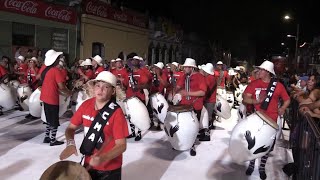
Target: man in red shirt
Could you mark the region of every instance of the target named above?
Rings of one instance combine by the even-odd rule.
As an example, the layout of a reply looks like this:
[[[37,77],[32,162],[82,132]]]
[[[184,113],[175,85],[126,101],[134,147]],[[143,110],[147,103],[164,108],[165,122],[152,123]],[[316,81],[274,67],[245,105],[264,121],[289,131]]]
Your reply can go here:
[[[28,83],[30,87],[31,87],[33,91],[38,87],[38,83],[37,83],[38,81],[36,77],[37,77],[39,69],[38,69],[36,65],[37,63],[37,59],[34,57],[33,57],[27,61],[28,65],[28,67],[27,71],[25,75]]]
[[[217,93],[221,95],[223,97],[227,96],[226,95],[225,85],[227,80],[229,79],[229,76],[227,71],[223,70],[223,65],[222,61],[218,61],[216,65],[216,70],[214,71],[214,75],[217,79],[217,89],[218,87]]]
[[[107,122],[102,129],[99,139],[103,137],[102,145],[99,148],[96,143],[90,155],[85,155],[84,167],[87,167],[92,179],[97,180],[110,180],[121,179],[122,154],[125,152],[127,144],[126,139],[128,132],[127,123],[124,115],[121,109],[114,99],[115,94],[116,78],[113,74],[107,71],[103,71],[93,80],[89,83],[94,90],[94,97],[85,101],[79,108],[71,119],[70,123],[65,132],[65,134],[67,141],[67,146],[60,155],[60,159],[62,160],[67,158],[73,154],[78,155],[74,137],[75,132],[82,124],[87,138],[87,133],[94,132],[90,129],[98,129],[94,123],[96,123],[96,119],[99,115]],[[112,109],[113,108],[118,107],[109,117],[106,111],[106,106]],[[100,128],[103,126],[98,122]],[[91,135],[89,137],[90,140]]]
[[[186,58],[185,62],[183,65],[184,69],[184,73],[185,73],[177,83],[177,93],[179,93],[182,97],[180,104],[183,105],[192,105],[195,113],[196,113],[198,120],[200,120],[201,115],[201,111],[203,107],[203,103],[205,94],[207,90],[207,87],[206,82],[204,76],[194,70],[197,68],[195,60],[191,58]],[[195,147],[193,146],[190,150],[191,157],[196,155]]]
[[[57,52],[53,50],[50,50],[46,53],[44,66],[42,66],[39,72],[41,78],[40,81],[42,81],[40,100],[43,101],[45,115],[47,121],[44,143],[50,143],[50,146],[60,145],[64,143],[56,140],[56,134],[59,124],[60,126],[59,119],[59,92],[67,96],[72,96],[72,91],[68,90],[65,84],[65,78],[57,67],[56,67],[59,63],[62,52]]]
[[[17,69],[15,70],[15,74],[19,75],[18,76],[18,80],[21,82],[19,83],[27,83],[27,80],[25,75],[27,72],[28,66],[26,62],[25,64],[25,58],[23,56],[19,56],[19,58],[18,56],[16,60],[17,62]]]
[[[250,83],[245,90],[243,94],[243,102],[247,104],[253,104],[255,109],[255,110],[263,112],[276,122],[279,115],[283,115],[286,109],[290,103],[290,98],[284,86],[280,82],[276,82],[275,88],[270,88],[273,92],[269,92],[268,88],[270,83],[274,84],[272,79],[275,75],[274,68],[274,64],[269,61],[264,61],[261,65],[257,67],[259,70],[257,76],[258,79]],[[266,162],[268,158],[269,153],[261,158],[261,162],[259,167],[260,179],[266,179],[265,166]],[[248,168],[246,172],[247,175],[251,175],[254,169],[255,160],[251,160]],[[260,107],[268,100],[269,104],[268,103],[267,109]],[[283,103],[279,109],[280,99],[282,99]],[[271,93],[272,95],[270,98]]]
[[[92,60],[92,64],[94,73],[94,77],[96,77],[100,72],[104,71],[103,62],[102,64],[103,59],[98,55],[94,56],[96,57],[91,58]]]
[[[166,97],[168,97],[170,93],[173,98],[173,92],[175,92],[176,86],[176,84],[179,80],[184,74],[179,68],[179,63],[175,62],[171,62],[173,63],[169,64],[170,68],[170,70],[168,74],[168,83],[169,83],[166,89]],[[167,99],[171,101],[173,99]]]
[[[4,83],[6,81],[4,80],[8,78],[8,70],[7,70],[9,58],[5,56],[2,56],[2,58],[0,64],[0,83]]]
[[[92,69],[92,61],[89,59],[87,59],[80,64],[82,70],[77,72],[80,74],[80,79],[84,81],[85,84],[88,80],[94,79],[94,73]]]
[[[132,67],[131,67],[130,71],[123,84],[125,86],[126,90],[126,97],[129,98],[135,96],[138,98],[145,104],[145,95],[143,89],[148,89],[149,87],[149,79],[144,70],[140,69],[140,59],[135,56],[134,58],[130,59]],[[141,134],[141,129],[140,131],[139,129],[137,134],[135,134],[135,127],[132,123],[130,125],[132,132],[132,134],[128,137],[135,137],[135,141],[140,141],[142,137]]]

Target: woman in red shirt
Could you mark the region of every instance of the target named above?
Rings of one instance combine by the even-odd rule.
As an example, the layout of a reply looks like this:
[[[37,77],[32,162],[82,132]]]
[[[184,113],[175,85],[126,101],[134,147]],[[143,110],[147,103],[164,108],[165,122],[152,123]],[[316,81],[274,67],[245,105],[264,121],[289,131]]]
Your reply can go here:
[[[29,85],[33,91],[38,87],[38,81],[36,77],[37,77],[39,70],[37,67],[37,58],[33,57],[30,59],[29,59],[27,63],[28,63],[28,68],[26,72],[25,73],[25,78],[26,78]]]

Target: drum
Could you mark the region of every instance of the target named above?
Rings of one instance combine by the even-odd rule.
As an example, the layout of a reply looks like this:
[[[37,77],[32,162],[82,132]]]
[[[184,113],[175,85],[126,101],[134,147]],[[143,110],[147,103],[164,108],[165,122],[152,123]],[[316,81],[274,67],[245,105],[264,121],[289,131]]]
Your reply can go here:
[[[87,94],[85,90],[80,90],[78,93],[77,99],[76,102],[76,106],[75,111],[77,111],[81,104],[85,101],[90,98],[88,94]]]
[[[10,82],[9,80],[9,85],[14,88],[17,89],[20,84],[21,83],[17,80],[11,80]]]
[[[247,109],[245,105],[241,103],[239,106],[238,112],[237,113],[238,117],[238,121],[246,119],[247,115]]]
[[[118,85],[116,87],[116,98],[117,102],[120,101],[121,101],[125,100],[126,96],[126,94],[124,90]]]
[[[231,110],[229,104],[226,99],[225,99],[221,96],[217,94],[216,98],[216,102],[214,108],[215,111],[217,115],[225,119],[229,119],[231,116]]]
[[[163,95],[159,93],[155,93],[150,96],[151,101],[150,101],[153,112],[158,119],[163,123],[164,123],[164,120],[167,114],[168,107],[169,107],[168,103]]]
[[[199,129],[199,123],[195,113],[194,114],[192,106],[182,105],[178,105],[180,106],[169,106],[168,110],[167,115],[164,122],[164,130],[167,136],[169,141],[174,149],[178,150],[183,151],[190,149],[193,145],[197,137],[197,136]]]
[[[207,109],[203,106],[202,110],[201,110],[200,125],[200,129],[204,129],[209,127],[209,117]]]
[[[1,93],[0,100],[0,106],[4,108],[4,110],[8,110],[13,108],[16,103],[16,100],[14,96],[13,92],[12,92],[10,87],[2,83],[0,85],[0,95]]]
[[[244,84],[239,84],[239,88],[236,88],[235,92],[235,96],[236,102],[237,100],[240,104],[241,103],[243,99],[242,95],[247,86],[246,84],[242,85]]]
[[[232,91],[227,91],[226,94],[227,99],[226,97],[226,99],[229,104],[231,110],[234,104],[234,96]]]
[[[41,91],[37,88],[31,95],[29,99],[29,111],[32,116],[37,117],[41,117],[41,112],[42,110],[40,98]]]
[[[151,121],[149,116],[148,111],[144,103],[136,97],[134,96],[129,98],[128,98],[123,101],[124,103],[124,107],[125,111],[124,112],[128,120],[138,128],[143,131],[143,130],[147,130],[151,127],[150,126]]]
[[[69,103],[70,103],[70,98],[72,97],[66,97],[62,95],[59,95],[59,117],[60,117],[67,111]],[[46,119],[44,110],[44,106],[42,106],[41,117],[42,121],[47,122]]]
[[[91,176],[90,175],[85,168],[78,163],[70,161],[61,161],[52,165],[48,168],[45,171],[45,172],[41,175],[40,180],[85,180],[91,180]]]
[[[231,156],[235,161],[239,163],[252,160],[261,157],[265,155],[269,152],[273,145],[277,133],[278,127],[277,123],[265,114],[258,111],[248,116],[245,120],[240,121],[234,128],[231,135],[229,146],[229,152]]]
[[[32,90],[28,84],[20,84],[17,89],[18,102],[23,109],[23,110],[28,111],[29,109],[29,97],[31,96],[32,92]]]
[[[219,86],[218,88],[217,86],[217,95],[219,95],[225,99],[227,98],[226,93],[227,95],[226,89]]]

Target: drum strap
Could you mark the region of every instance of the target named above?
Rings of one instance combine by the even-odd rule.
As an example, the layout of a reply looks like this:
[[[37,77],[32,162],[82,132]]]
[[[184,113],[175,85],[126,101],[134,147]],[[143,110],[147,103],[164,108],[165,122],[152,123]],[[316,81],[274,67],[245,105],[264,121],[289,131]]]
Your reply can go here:
[[[119,107],[119,106],[114,98],[112,98],[102,109],[101,108],[92,123],[82,143],[80,148],[80,152],[85,155],[92,155],[94,149],[100,149],[105,139],[103,132],[103,130],[109,119],[112,115]]]
[[[191,75],[186,75],[185,84],[185,88],[186,92],[190,92],[190,79]],[[192,98],[190,96],[186,96],[186,99],[189,100]]]
[[[52,67],[53,66],[47,66],[43,71],[41,74],[41,77],[39,82],[39,86],[42,86],[45,76],[47,73]]]
[[[268,86],[267,92],[267,96],[263,102],[262,103],[260,107],[261,109],[266,110],[267,110],[268,107],[273,95],[274,94],[277,83],[277,82],[276,78],[272,78],[270,81],[269,85]]]

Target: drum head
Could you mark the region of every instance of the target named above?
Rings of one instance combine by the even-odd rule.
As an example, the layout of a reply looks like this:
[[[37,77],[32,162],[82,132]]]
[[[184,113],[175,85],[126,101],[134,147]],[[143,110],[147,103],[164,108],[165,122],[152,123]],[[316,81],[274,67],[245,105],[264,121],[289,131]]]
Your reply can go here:
[[[274,121],[267,115],[263,112],[261,111],[256,111],[256,114],[264,120],[262,121],[264,121],[268,124],[275,129],[278,129],[279,128],[277,123]]]
[[[190,105],[169,105],[168,111],[175,112],[189,112],[193,110],[193,107]]]
[[[78,163],[70,161],[61,161],[52,165],[47,169],[45,171],[42,175],[40,179],[41,180],[71,180],[69,179],[76,180],[91,180],[91,178],[87,170]]]

